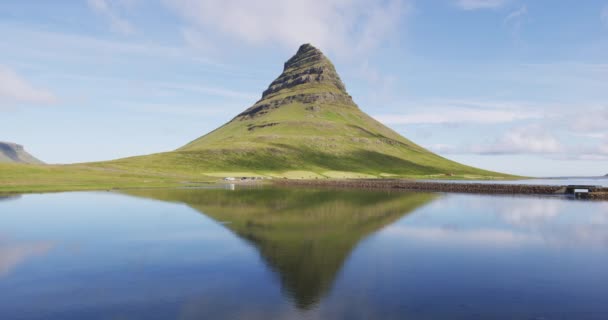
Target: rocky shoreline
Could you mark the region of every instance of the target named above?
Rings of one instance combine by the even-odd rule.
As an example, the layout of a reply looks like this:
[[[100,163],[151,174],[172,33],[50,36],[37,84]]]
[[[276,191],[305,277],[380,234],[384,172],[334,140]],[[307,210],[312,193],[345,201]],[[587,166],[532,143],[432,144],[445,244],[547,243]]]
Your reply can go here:
[[[484,183],[464,183],[428,182],[407,180],[360,179],[362,180],[274,180],[273,183],[284,186],[332,187],[343,188],[386,189],[396,189],[413,191],[486,194],[523,195],[568,195],[567,190],[569,186],[551,185],[500,184]],[[608,187],[590,187],[588,193],[579,193],[576,197],[581,199],[604,200],[608,200]]]

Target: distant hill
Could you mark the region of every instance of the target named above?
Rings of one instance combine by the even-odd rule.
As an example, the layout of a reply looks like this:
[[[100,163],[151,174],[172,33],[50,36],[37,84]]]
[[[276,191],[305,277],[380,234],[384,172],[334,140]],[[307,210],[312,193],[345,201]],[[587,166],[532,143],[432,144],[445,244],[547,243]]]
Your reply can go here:
[[[427,150],[400,135],[363,112],[354,102],[331,62],[321,51],[309,44],[304,44],[284,65],[283,73],[264,91],[261,99],[252,106],[239,114],[226,124],[172,152],[117,160],[110,164],[125,167],[145,167],[155,171],[165,171],[170,168],[176,172],[189,172],[193,170],[202,174],[215,173],[230,175],[265,174],[298,178],[329,177],[378,177],[403,176],[422,177],[437,176],[486,177],[505,177],[505,175],[478,169],[446,159]]]
[[[7,142],[0,142],[0,162],[9,163],[17,163],[38,164],[42,164],[43,162],[34,157],[24,150],[23,146],[18,144]]]

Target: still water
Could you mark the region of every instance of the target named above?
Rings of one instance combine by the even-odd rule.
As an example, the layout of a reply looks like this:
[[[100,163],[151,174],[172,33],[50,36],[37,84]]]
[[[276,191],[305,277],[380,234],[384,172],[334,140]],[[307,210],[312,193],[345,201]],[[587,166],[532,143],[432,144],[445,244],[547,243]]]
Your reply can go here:
[[[440,319],[608,319],[608,202],[591,202],[552,198],[516,197],[374,191],[257,188],[239,189],[233,190],[162,189],[121,192],[84,192],[0,197],[0,319]]]

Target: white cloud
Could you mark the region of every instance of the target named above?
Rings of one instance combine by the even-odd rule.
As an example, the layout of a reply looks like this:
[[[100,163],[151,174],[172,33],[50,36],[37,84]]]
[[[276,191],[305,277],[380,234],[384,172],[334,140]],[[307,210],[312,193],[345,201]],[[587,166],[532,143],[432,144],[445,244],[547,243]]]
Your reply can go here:
[[[436,144],[428,146],[429,149],[440,154],[470,154],[493,155],[516,154],[549,154],[555,156],[561,156],[569,152],[580,154],[587,153],[580,150],[577,152],[565,147],[555,136],[538,125],[530,125],[526,126],[512,128],[496,139],[494,142],[482,144],[473,144],[457,146],[458,145]]]
[[[570,148],[569,152],[563,155],[564,159],[577,160],[605,161],[608,160],[608,138],[604,137],[600,142],[593,145],[585,145],[575,146]]]
[[[522,5],[520,8],[512,12],[505,18],[504,22],[511,30],[512,36],[518,38],[528,13],[528,9],[526,5]]]
[[[528,13],[528,10],[526,5],[522,5],[520,8],[510,13],[505,19],[505,23],[514,23],[518,21]]]
[[[444,130],[440,126],[453,126],[451,131],[462,126],[464,133],[473,126],[482,124],[487,125],[483,136],[470,136],[466,141],[446,143],[434,139],[422,145],[434,152],[445,155],[538,155],[549,159],[566,160],[607,161],[608,155],[608,107],[600,107],[602,104],[578,104],[580,105],[529,103],[507,101],[449,100],[423,101],[421,103],[409,102],[401,107],[407,110],[413,110],[408,114],[387,114],[373,115],[377,120],[389,125],[419,125],[426,130]],[[497,132],[491,125],[510,124],[515,125],[505,132]]]
[[[97,68],[100,62],[117,61],[122,59],[131,61],[143,57],[154,57],[160,59],[164,62],[168,60],[181,61],[204,64],[220,68],[236,71],[234,67],[210,59],[184,46],[175,46],[163,45],[151,42],[137,41],[110,40],[74,33],[63,33],[7,26],[0,29],[0,37],[11,37],[12,43],[0,43],[0,50],[4,50],[14,55],[50,59],[54,62],[89,62],[94,63]],[[37,44],[33,47],[31,43]]]
[[[608,139],[607,139],[598,147],[599,153],[603,154],[604,155],[608,155]]]
[[[571,124],[571,129],[577,132],[582,133],[595,133],[608,131],[608,108],[597,110],[587,110],[579,115],[575,116]]]
[[[557,138],[541,127],[536,125],[512,128],[501,137],[491,144],[485,145],[480,145],[471,147],[472,153],[485,154],[544,154],[559,153],[565,150]]]
[[[190,24],[188,30],[197,30],[199,35],[227,36],[234,40],[256,45],[280,45],[292,49],[303,43],[310,43],[322,49],[346,56],[364,53],[374,48],[389,37],[392,33],[397,31],[397,27],[407,8],[406,0],[391,0],[374,2],[361,0],[311,0],[307,1],[279,0],[263,0],[259,1],[239,0],[181,0],[171,1],[164,1]],[[209,41],[204,41],[203,46],[207,46]],[[187,41],[192,41],[194,37],[189,37]],[[194,33],[189,31],[189,36]]]
[[[19,75],[13,70],[5,66],[0,65],[0,104],[9,103],[39,103],[44,104],[53,103],[57,101],[56,97],[49,91],[44,89],[36,88],[25,79]]]
[[[436,109],[433,111],[401,115],[397,114],[376,115],[374,118],[386,124],[400,125],[407,124],[457,124],[470,123],[491,124],[512,122],[518,120],[541,118],[541,113],[518,111],[520,110],[497,110],[470,108],[460,108]]]
[[[502,7],[508,0],[457,0],[456,4],[464,10],[490,9]]]
[[[204,104],[194,105],[159,104],[133,104],[133,102],[128,101],[128,102],[121,103],[127,108],[134,111],[145,113],[162,113],[174,115],[191,116],[226,116],[226,112],[229,111],[235,114],[243,110],[243,105],[239,104],[229,105]]]
[[[573,133],[574,136],[593,139],[605,139],[608,135],[604,133]]]
[[[227,98],[231,98],[240,99],[246,100],[253,104],[254,101],[262,96],[257,94],[233,90],[218,87],[214,87],[198,85],[185,84],[173,83],[159,83],[160,86],[166,88],[176,90],[188,91],[202,93],[208,95],[219,96]]]
[[[130,22],[123,18],[117,14],[109,0],[88,0],[89,7],[99,14],[103,16],[108,20],[113,31],[126,35],[134,34],[134,29]]]
[[[608,5],[607,5],[602,9],[600,17],[603,23],[607,26],[608,26]]]

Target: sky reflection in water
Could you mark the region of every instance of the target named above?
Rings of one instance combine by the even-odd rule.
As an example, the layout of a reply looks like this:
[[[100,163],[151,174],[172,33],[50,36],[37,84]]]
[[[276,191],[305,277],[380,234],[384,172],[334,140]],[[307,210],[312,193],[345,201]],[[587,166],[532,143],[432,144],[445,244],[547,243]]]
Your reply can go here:
[[[123,193],[68,193],[24,196],[0,203],[0,319],[189,319],[212,318],[247,319],[407,318],[422,319],[524,319],[545,318],[608,319],[607,289],[608,277],[608,202],[571,201],[557,198],[508,197],[388,192],[295,189],[181,190],[140,190]]]

